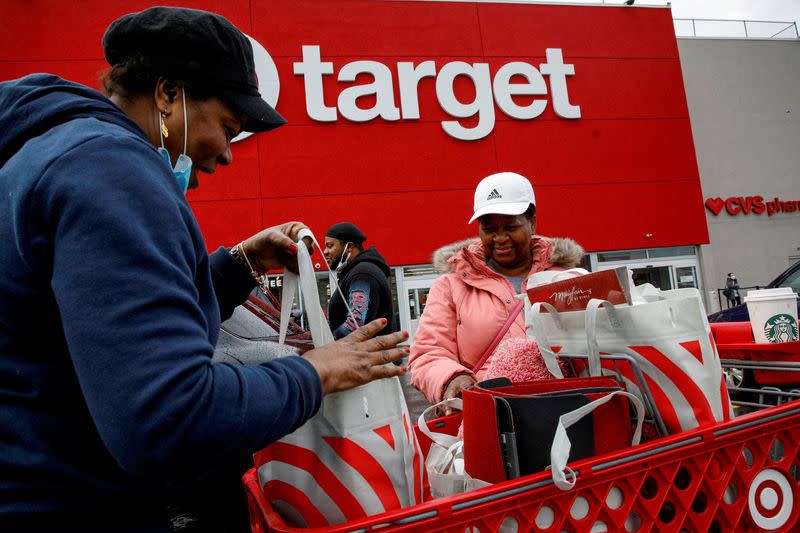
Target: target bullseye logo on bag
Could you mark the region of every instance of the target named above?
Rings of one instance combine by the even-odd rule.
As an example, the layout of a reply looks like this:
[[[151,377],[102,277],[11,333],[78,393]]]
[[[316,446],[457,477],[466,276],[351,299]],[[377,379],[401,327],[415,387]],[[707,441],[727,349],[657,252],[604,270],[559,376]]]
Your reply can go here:
[[[488,63],[445,62],[438,70],[435,60],[426,60],[418,63],[402,61],[396,63],[394,70],[382,62],[370,60],[359,60],[346,63],[339,68],[336,79],[340,82],[354,82],[360,75],[367,74],[373,78],[373,82],[347,86],[335,95],[324,93],[323,78],[334,74],[334,61],[323,61],[320,45],[302,45],[302,61],[292,63],[294,74],[303,78],[307,115],[314,121],[328,123],[337,122],[340,115],[351,122],[368,122],[378,118],[391,122],[420,120],[419,83],[425,78],[434,78],[436,98],[443,111],[458,120],[446,120],[441,122],[442,129],[453,138],[468,141],[482,139],[491,133],[496,122],[495,105],[507,116],[519,120],[529,120],[539,117],[548,106],[548,78],[550,99],[555,114],[562,119],[581,119],[581,107],[570,102],[567,79],[575,74],[574,64],[565,63],[561,48],[545,49],[546,62],[536,66],[522,61],[512,61],[501,66],[492,77]],[[275,65],[264,47],[252,39],[260,90],[264,99],[274,107],[277,102],[279,86]],[[474,88],[476,97],[470,102],[463,102],[455,95],[455,80],[459,77],[469,78]],[[356,104],[361,97],[374,97],[374,104],[367,109]],[[524,106],[514,100],[514,96],[529,97],[529,101]],[[395,74],[400,102],[395,101]]]
[[[373,381],[352,389],[325,395],[319,412],[294,431],[254,455],[263,494],[292,527],[323,527],[415,505],[423,501],[424,458],[410,419],[401,383],[397,376]],[[314,346],[318,348],[333,341],[333,335],[320,305],[317,281],[310,254],[305,246],[298,245],[298,274],[285,271],[278,342],[285,344],[291,306],[296,296],[305,308]],[[321,252],[320,245],[308,229],[299,232],[295,242],[299,243],[307,236]]]

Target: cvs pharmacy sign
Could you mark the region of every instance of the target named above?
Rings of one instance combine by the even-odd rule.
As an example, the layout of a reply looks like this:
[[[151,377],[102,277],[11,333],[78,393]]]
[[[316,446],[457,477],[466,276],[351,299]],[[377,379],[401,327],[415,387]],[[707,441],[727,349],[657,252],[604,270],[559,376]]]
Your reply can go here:
[[[785,201],[776,197],[771,201],[767,201],[761,196],[749,196],[745,197],[730,197],[726,199],[718,198],[708,198],[705,203],[706,208],[716,217],[725,209],[729,215],[733,216],[754,214],[759,216],[765,212],[770,216],[779,213],[791,213],[800,212],[800,201]]]
[[[391,122],[420,119],[418,85],[424,78],[434,78],[436,99],[444,112],[457,120],[441,121],[442,129],[453,138],[468,141],[482,139],[493,130],[495,123],[495,104],[505,115],[518,120],[530,120],[540,116],[551,101],[555,115],[563,119],[577,119],[581,117],[581,107],[570,102],[567,77],[575,75],[574,64],[565,63],[561,48],[545,49],[546,62],[536,66],[520,60],[504,64],[492,75],[488,63],[449,62],[439,65],[431,59],[418,63],[401,61],[391,66],[372,60],[353,61],[340,66],[336,75],[337,82],[352,83],[362,74],[370,74],[372,82],[348,86],[333,94],[325,94],[322,77],[334,75],[337,66],[331,61],[323,60],[320,45],[302,45],[302,61],[292,63],[294,74],[303,78],[306,114],[314,121],[327,123],[336,122],[340,116],[353,122],[367,122],[379,118]],[[261,45],[252,40],[260,86],[266,77],[277,76],[272,60]],[[474,86],[475,98],[465,103],[457,98],[454,88],[455,80],[460,76],[468,78]],[[369,108],[360,107],[357,102],[364,97],[374,98],[374,104]],[[522,105],[513,100],[515,96],[534,97]],[[274,90],[270,95],[271,100],[278,101]],[[457,119],[468,119],[464,124]]]

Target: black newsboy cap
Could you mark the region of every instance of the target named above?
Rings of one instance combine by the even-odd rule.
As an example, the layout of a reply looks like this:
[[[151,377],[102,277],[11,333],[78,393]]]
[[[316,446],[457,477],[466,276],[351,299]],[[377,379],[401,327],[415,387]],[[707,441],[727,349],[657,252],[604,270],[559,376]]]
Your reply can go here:
[[[252,132],[264,132],[285,124],[285,119],[263,99],[259,93],[251,43],[244,34],[222,16],[201,10],[160,6],[125,15],[111,23],[102,39],[106,61],[112,66],[123,62],[134,54],[141,53],[162,67],[169,69],[176,78],[202,79],[218,91],[217,96],[232,108],[248,117],[243,129]]]

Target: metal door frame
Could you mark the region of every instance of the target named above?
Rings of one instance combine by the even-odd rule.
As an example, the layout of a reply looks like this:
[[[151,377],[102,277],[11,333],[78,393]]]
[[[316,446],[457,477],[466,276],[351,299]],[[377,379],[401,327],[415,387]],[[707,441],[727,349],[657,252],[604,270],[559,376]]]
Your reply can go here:
[[[430,288],[434,282],[439,277],[438,274],[409,277],[405,277],[401,268],[397,268],[396,273],[397,295],[400,320],[400,328],[409,332],[409,338],[408,343],[410,344],[413,339],[413,333],[410,329],[410,308],[408,294],[409,290],[426,288]]]
[[[696,256],[677,256],[671,257],[628,261],[608,262],[598,263],[595,258],[592,266],[598,270],[604,270],[624,266],[630,269],[669,267],[670,284],[672,288],[677,288],[677,282],[675,270],[677,268],[691,266],[695,268],[696,281],[698,290],[702,292],[703,286],[699,258]]]

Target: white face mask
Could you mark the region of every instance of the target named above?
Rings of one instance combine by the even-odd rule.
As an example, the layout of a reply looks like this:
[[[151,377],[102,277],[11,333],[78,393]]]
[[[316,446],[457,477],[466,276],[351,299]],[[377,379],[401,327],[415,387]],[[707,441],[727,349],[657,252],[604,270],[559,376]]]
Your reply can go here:
[[[340,258],[339,263],[335,269],[337,274],[341,272],[341,271],[346,265],[348,261],[351,254],[351,250],[353,245],[351,242],[345,243],[345,251]]]
[[[190,157],[186,154],[188,135],[188,128],[187,113],[185,99],[185,89],[180,90],[182,94],[184,121],[184,143],[183,152],[178,158],[173,168],[170,156],[164,145],[163,128],[159,127],[161,146],[157,151],[170,167],[183,193],[186,194],[187,191],[193,163]],[[159,114],[160,127],[163,122],[163,117]]]
[[[349,242],[345,244],[346,252],[346,256],[344,251],[340,258],[340,260],[335,269],[330,269],[330,266],[328,271],[330,287],[331,287],[331,298],[336,291],[337,284],[336,279],[346,265],[349,259],[350,255],[350,248],[347,247],[353,244]]]

